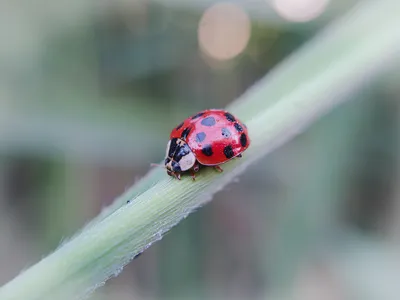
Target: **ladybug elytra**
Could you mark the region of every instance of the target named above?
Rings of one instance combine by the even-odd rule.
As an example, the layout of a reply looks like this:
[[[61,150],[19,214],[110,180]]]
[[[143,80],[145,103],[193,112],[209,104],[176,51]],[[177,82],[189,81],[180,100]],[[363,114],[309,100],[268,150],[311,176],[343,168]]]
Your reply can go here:
[[[237,118],[225,110],[213,109],[208,109],[200,112],[186,119],[172,130],[166,151],[165,166],[168,174],[180,180],[182,172],[190,171],[193,179],[195,179],[195,173],[199,170],[200,166],[211,166],[222,173],[220,165],[236,157],[241,157],[243,152],[249,147],[250,143],[247,127]]]

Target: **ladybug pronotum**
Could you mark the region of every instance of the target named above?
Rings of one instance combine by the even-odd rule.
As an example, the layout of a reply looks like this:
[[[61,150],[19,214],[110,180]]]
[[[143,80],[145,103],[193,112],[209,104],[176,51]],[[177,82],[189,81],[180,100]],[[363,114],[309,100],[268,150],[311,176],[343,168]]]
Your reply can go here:
[[[165,165],[168,175],[181,179],[181,173],[190,171],[193,179],[195,179],[195,173],[199,170],[200,166],[211,166],[222,173],[220,165],[236,157],[241,157],[243,152],[249,147],[250,143],[247,127],[238,119],[230,113],[224,110],[214,109],[202,111],[186,119],[172,130],[166,151]]]

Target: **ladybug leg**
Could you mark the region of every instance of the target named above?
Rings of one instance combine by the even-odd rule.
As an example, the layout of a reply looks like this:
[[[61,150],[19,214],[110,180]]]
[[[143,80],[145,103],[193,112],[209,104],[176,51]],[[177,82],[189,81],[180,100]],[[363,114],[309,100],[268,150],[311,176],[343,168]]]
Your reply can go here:
[[[192,168],[191,171],[191,175],[193,180],[195,180],[196,176],[195,177],[195,173],[199,171],[199,164],[196,162]]]
[[[194,182],[196,177],[195,175],[195,172],[197,172],[193,169],[192,171],[191,169],[191,176],[193,180]]]
[[[179,180],[181,180],[181,175],[180,173],[170,172],[172,171],[167,171],[167,173],[168,175],[173,177]]]
[[[218,165],[214,166],[214,169],[221,173],[222,171],[223,173],[223,169],[219,166]]]
[[[242,154],[239,154],[235,157],[239,158],[242,158]]]

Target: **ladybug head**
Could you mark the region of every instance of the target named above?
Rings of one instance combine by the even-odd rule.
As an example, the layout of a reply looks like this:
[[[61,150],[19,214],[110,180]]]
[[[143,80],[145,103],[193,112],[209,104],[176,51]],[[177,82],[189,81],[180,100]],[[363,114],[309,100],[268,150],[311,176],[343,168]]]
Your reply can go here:
[[[190,148],[184,140],[177,138],[172,138],[168,143],[166,151],[165,166],[169,175],[183,172],[188,170],[192,168],[196,162],[196,158]]]

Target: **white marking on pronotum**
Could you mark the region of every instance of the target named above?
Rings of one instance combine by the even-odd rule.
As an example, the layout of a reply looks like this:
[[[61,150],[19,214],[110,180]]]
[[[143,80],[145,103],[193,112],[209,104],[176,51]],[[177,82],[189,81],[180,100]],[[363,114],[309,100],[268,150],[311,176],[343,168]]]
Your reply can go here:
[[[186,171],[193,167],[196,161],[195,155],[190,151],[187,155],[183,156],[179,162],[180,167],[182,171]]]

